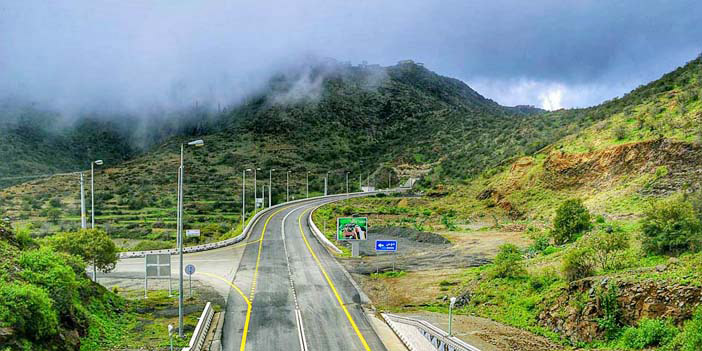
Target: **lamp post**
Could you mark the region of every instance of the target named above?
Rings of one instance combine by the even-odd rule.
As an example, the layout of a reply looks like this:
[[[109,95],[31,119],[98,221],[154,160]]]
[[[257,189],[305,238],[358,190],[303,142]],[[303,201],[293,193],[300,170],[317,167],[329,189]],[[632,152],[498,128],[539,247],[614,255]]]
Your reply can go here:
[[[351,172],[346,172],[346,191],[347,197],[348,199],[349,189],[349,173]]]
[[[270,169],[269,172],[269,209],[272,205],[272,172],[276,170],[274,169]]]
[[[204,146],[204,140],[195,140],[187,143],[181,144],[180,162],[178,182],[178,195],[177,228],[177,239],[179,258],[179,337],[184,338],[183,309],[183,297],[184,293],[183,286],[183,225],[183,194],[184,172],[184,152],[185,146],[192,146],[199,147]]]
[[[78,173],[80,173],[80,193],[81,215],[81,226],[82,230],[87,228],[86,217],[85,200],[84,179],[84,175],[82,171]]]
[[[454,307],[456,301],[456,297],[452,297],[450,298],[449,313],[449,317],[448,332],[448,336],[451,337],[452,337],[452,310]]]
[[[309,198],[309,177],[310,171],[307,171],[306,174],[306,198]]]
[[[291,172],[289,169],[286,173],[286,202],[289,202],[289,176]]]
[[[329,171],[327,171],[324,180],[324,195],[327,196],[328,194],[328,181]]]
[[[94,166],[96,165],[100,166],[104,164],[102,160],[96,160],[91,163],[91,228],[94,229],[95,227],[95,213],[94,192]]]
[[[245,178],[246,172],[251,172],[251,169],[245,169],[242,173],[242,220],[241,218],[242,229],[243,231],[244,226],[246,213],[245,208]]]
[[[254,210],[256,209],[257,189],[257,175],[256,171],[259,170],[261,170],[261,168],[257,168],[255,167],[253,168],[254,176],[254,199],[255,203]]]

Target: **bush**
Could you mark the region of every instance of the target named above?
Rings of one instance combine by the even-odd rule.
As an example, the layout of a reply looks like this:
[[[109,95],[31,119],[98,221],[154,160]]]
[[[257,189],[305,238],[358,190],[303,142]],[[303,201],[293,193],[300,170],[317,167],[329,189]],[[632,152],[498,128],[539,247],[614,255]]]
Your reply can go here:
[[[606,290],[602,290],[597,292],[600,308],[602,312],[602,317],[598,318],[597,320],[599,328],[605,331],[605,335],[608,340],[616,338],[621,331],[621,322],[622,312],[618,300],[618,290],[616,284],[610,284]]]
[[[146,251],[153,250],[168,249],[173,247],[175,245],[171,242],[166,241],[150,240],[142,240],[131,250],[136,251]]]
[[[644,250],[649,253],[656,254],[671,254],[676,255],[688,251],[695,251],[699,249],[701,240],[700,235],[700,230],[702,227],[691,204],[685,201],[680,197],[676,197],[671,199],[655,201],[644,213],[644,217],[642,220],[642,227],[643,237],[642,242]]]
[[[563,274],[566,280],[573,281],[585,278],[593,275],[594,271],[591,258],[591,249],[583,247],[579,247],[571,250],[565,255],[562,268]]]
[[[499,247],[499,252],[494,261],[494,265],[491,271],[491,276],[498,278],[514,278],[522,276],[526,273],[522,263],[523,259],[521,251],[518,247],[512,244],[505,244]]]
[[[653,346],[661,346],[670,343],[676,336],[679,332],[670,319],[663,320],[657,319],[649,319],[645,318],[640,320],[637,327],[632,327],[626,328],[623,332],[619,342],[620,347],[635,349],[642,349]]]
[[[0,285],[0,327],[10,327],[15,328],[18,332],[27,337],[36,340],[56,334],[58,325],[58,317],[52,306],[52,303],[46,291],[40,288],[29,284],[17,283],[5,283]]]
[[[556,211],[556,215],[553,224],[553,229],[551,234],[556,244],[560,245],[574,241],[580,233],[587,231],[591,228],[591,215],[580,199],[571,199],[565,201]]]
[[[586,246],[591,249],[591,256],[593,263],[603,270],[613,269],[617,253],[620,251],[625,250],[629,248],[629,234],[619,229],[613,229],[612,227],[608,227],[603,230],[599,230],[588,237],[585,243]]]
[[[692,319],[685,323],[681,333],[680,332],[671,343],[664,348],[664,350],[687,351],[697,351],[702,350],[702,306],[699,306],[693,315]]]
[[[528,250],[531,254],[541,253],[549,247],[550,247],[550,237],[546,234],[542,232],[536,232],[531,235],[533,242],[529,247]]]

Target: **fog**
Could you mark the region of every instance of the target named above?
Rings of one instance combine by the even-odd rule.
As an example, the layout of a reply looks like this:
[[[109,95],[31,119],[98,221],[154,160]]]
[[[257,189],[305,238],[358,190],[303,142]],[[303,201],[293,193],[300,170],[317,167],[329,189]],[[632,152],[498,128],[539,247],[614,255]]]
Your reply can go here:
[[[439,73],[463,80],[484,95],[506,105],[529,104],[550,108],[589,106],[624,93],[694,58],[702,49],[702,2],[689,0],[563,1],[558,0],[398,1],[166,1],[25,1],[1,0],[0,5],[0,99],[35,102],[69,115],[84,112],[123,112],[140,115],[187,108],[195,104],[232,105],[261,88],[272,75],[308,61],[329,57],[342,61],[393,64],[402,59],[412,59]],[[316,81],[300,83],[314,89]]]

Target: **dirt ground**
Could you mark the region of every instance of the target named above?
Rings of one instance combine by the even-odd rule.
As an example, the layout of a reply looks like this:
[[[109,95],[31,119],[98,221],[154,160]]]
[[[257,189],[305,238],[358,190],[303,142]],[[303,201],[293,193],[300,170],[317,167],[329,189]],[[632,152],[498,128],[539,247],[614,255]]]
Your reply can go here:
[[[542,351],[561,350],[564,348],[556,344],[543,337],[537,336],[526,331],[516,328],[508,326],[483,318],[471,316],[459,315],[455,315],[452,324],[453,333],[458,337],[483,351]],[[421,311],[417,312],[401,314],[410,317],[422,319],[428,321],[444,330],[448,330],[448,320],[446,315],[439,313]]]
[[[447,315],[440,313],[417,311],[423,307],[443,301],[452,293],[460,288],[462,271],[466,268],[482,265],[490,262],[496,254],[500,245],[510,243],[523,247],[529,246],[530,241],[520,228],[489,229],[484,225],[476,225],[453,232],[425,233],[405,228],[401,230],[390,229],[368,233],[368,239],[361,247],[361,258],[340,259],[379,310],[401,311],[406,310],[413,311],[402,314],[427,320],[447,331]],[[563,348],[546,339],[517,328],[510,327],[487,319],[472,316],[456,315],[454,321],[454,330],[459,337],[484,351],[532,351],[559,350]],[[377,239],[391,239],[398,240],[398,254],[375,254],[373,242]],[[399,276],[375,275],[371,273],[392,271],[394,261],[395,271],[403,271]]]

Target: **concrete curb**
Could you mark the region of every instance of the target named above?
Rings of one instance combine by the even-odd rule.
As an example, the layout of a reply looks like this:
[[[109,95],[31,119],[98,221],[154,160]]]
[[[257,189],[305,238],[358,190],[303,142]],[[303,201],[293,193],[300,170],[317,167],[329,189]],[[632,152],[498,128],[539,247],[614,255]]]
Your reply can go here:
[[[213,243],[193,246],[183,248],[183,253],[189,253],[198,252],[221,248],[235,244],[241,241],[247,237],[249,232],[253,227],[261,216],[270,212],[270,211],[287,205],[299,203],[312,200],[321,199],[350,196],[362,194],[374,194],[379,192],[370,192],[364,193],[360,193],[340,194],[321,196],[295,200],[278,204],[258,212],[251,218],[241,234],[236,237]],[[169,254],[173,255],[178,254],[178,250],[175,248],[171,249],[153,250],[141,251],[123,252],[118,254],[118,259],[131,258],[136,258],[143,257],[147,254]]]

